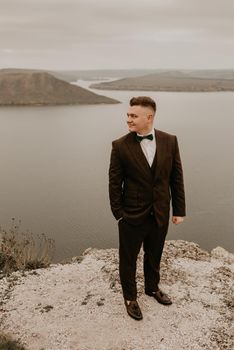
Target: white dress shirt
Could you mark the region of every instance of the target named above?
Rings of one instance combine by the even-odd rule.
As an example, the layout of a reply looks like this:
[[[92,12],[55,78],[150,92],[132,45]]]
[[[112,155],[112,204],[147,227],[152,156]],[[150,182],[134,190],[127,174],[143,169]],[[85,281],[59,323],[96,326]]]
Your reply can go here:
[[[137,135],[141,136],[145,136],[151,134],[153,135],[153,140],[145,139],[143,139],[140,143],[140,145],[145,156],[150,166],[152,166],[152,165],[154,158],[156,150],[156,143],[155,132],[154,127],[148,134],[144,135],[138,134],[137,132]]]

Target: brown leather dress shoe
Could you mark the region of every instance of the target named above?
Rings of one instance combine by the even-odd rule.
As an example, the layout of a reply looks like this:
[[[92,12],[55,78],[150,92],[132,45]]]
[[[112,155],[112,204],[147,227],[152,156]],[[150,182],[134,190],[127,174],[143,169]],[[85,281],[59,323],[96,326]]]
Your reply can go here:
[[[125,298],[124,300],[127,311],[128,314],[133,318],[137,320],[141,320],[143,317],[142,313],[137,301],[127,301]]]
[[[149,292],[145,291],[145,295],[146,294],[153,297],[160,303],[164,305],[171,305],[172,303],[171,299],[169,298],[167,294],[163,292],[159,289],[157,291]]]

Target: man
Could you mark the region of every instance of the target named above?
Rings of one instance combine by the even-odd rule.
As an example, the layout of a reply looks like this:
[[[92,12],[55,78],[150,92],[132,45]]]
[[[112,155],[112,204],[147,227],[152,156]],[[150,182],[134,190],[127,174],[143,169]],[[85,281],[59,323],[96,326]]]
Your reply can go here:
[[[150,97],[140,96],[131,98],[127,116],[127,121],[129,133],[112,142],[112,148],[109,172],[109,194],[111,209],[114,216],[118,221],[119,233],[119,271],[124,300],[128,314],[136,320],[141,320],[143,316],[137,300],[136,275],[136,266],[138,254],[143,243],[144,257],[144,271],[145,293],[165,305],[173,304],[168,295],[159,288],[160,274],[160,261],[169,224],[170,206],[170,200],[172,200],[172,221],[175,225],[182,223],[185,215],[185,200],[183,174],[178,144],[176,136],[153,128],[156,104]]]

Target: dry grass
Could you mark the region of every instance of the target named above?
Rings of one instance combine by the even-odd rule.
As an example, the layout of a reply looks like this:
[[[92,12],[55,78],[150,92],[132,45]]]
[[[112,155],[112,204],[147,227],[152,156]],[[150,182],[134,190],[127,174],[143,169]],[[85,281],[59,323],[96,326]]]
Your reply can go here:
[[[11,226],[8,230],[3,229],[0,225],[0,277],[7,275],[16,270],[24,270],[40,268],[49,266],[52,260],[55,250],[55,243],[53,239],[47,238],[44,233],[37,235],[36,240],[32,233],[27,231],[25,232],[20,231],[20,226],[21,222],[20,219],[18,225],[12,217]],[[14,340],[11,335],[0,332],[0,350],[26,350],[24,346],[17,340]]]
[[[49,266],[52,260],[54,254],[55,248],[55,243],[53,239],[47,238],[44,233],[38,234],[36,240],[32,233],[27,231],[22,233],[20,230],[20,226],[21,222],[20,219],[18,225],[15,221],[15,218],[12,218],[11,227],[7,230],[0,228],[0,270],[2,270],[3,274],[8,274],[14,271],[19,270],[33,269],[45,267]]]

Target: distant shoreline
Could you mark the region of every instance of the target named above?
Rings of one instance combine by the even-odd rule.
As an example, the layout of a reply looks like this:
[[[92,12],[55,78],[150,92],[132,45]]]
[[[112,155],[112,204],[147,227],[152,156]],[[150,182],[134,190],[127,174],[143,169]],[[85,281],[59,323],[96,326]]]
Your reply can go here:
[[[167,76],[163,76],[157,75],[153,75],[131,78],[126,78],[107,82],[95,83],[90,85],[90,88],[100,90],[137,91],[154,91],[177,92],[234,92],[234,79],[209,79],[187,78],[189,77],[183,78],[180,77],[176,78],[172,78]]]
[[[164,92],[178,92],[185,93],[190,92],[188,93],[201,92],[234,92],[234,88],[231,90],[212,89],[205,89],[201,90],[197,89],[191,90],[175,89],[167,88],[169,89],[155,88],[151,88],[147,89],[142,87],[136,88],[118,88],[102,87],[90,86],[91,89],[102,90],[121,91],[145,91]]]

